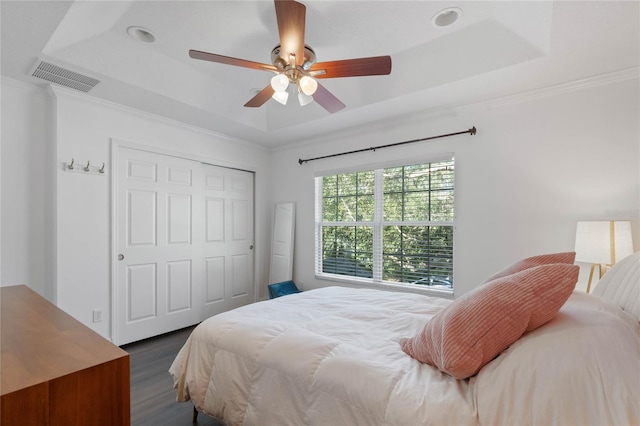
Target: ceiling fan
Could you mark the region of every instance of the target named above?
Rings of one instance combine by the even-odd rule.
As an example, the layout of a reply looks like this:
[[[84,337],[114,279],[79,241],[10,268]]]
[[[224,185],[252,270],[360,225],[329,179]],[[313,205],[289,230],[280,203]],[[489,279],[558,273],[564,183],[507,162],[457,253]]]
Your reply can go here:
[[[272,65],[195,50],[188,50],[191,58],[276,73],[269,84],[245,104],[244,107],[259,107],[272,98],[285,105],[289,96],[288,87],[297,88],[299,103],[304,106],[314,100],[330,113],[334,113],[344,108],[344,104],[317,81],[317,79],[379,75],[388,75],[391,71],[391,56],[382,56],[343,60],[316,63],[315,51],[304,43],[306,6],[293,0],[274,0],[280,43],[271,52]]]

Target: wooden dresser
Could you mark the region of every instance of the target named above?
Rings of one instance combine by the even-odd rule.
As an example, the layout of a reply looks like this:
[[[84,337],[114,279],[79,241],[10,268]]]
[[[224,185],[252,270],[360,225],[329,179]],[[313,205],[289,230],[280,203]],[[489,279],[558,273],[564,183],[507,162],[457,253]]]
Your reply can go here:
[[[129,355],[46,300],[28,287],[22,286],[0,287],[0,424],[4,426],[25,425],[82,425],[130,425],[130,382]]]

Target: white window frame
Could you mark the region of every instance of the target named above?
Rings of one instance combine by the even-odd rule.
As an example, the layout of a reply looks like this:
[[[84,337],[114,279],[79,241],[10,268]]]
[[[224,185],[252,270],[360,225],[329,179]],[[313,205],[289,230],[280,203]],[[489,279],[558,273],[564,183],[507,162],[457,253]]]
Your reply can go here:
[[[314,263],[316,279],[366,286],[385,287],[394,290],[417,292],[430,294],[453,299],[455,284],[455,277],[452,289],[440,289],[416,284],[391,282],[382,280],[382,272],[383,259],[381,234],[385,226],[403,225],[416,226],[452,226],[454,238],[453,245],[454,266],[455,264],[455,217],[450,221],[415,221],[409,222],[380,220],[383,216],[384,199],[383,188],[383,173],[385,168],[409,166],[420,164],[434,163],[451,160],[455,161],[452,153],[434,158],[429,158],[417,161],[413,160],[362,166],[356,168],[333,170],[315,173],[315,256]],[[367,226],[373,228],[373,278],[367,278],[323,272],[322,263],[323,256],[322,237],[322,226],[344,226],[346,222],[323,222],[323,193],[322,189],[323,177],[347,173],[357,172],[359,171],[374,171],[375,175],[374,192],[374,221],[350,221],[347,226]],[[454,174],[454,192],[457,178]],[[456,203],[454,194],[454,213]]]

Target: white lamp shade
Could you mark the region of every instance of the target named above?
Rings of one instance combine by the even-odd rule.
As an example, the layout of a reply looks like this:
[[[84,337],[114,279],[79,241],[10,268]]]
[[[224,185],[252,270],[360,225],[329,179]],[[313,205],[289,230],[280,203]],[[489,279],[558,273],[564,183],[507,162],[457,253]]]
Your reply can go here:
[[[288,99],[289,93],[286,91],[279,92],[277,90],[272,96],[272,98],[276,100],[278,102],[284,105],[286,105]]]
[[[278,74],[271,78],[271,85],[275,92],[285,92],[289,84],[289,79],[283,74]]]
[[[611,265],[633,253],[633,248],[631,226],[630,221],[582,221],[577,223],[575,246],[576,256],[575,261],[596,264]]]
[[[310,96],[314,94],[317,90],[318,84],[316,80],[308,76],[304,76],[300,79],[299,83],[299,87],[301,92],[305,94]]]
[[[302,106],[304,106],[312,102],[313,101],[313,97],[305,94],[301,92],[299,92],[298,95],[299,104]]]

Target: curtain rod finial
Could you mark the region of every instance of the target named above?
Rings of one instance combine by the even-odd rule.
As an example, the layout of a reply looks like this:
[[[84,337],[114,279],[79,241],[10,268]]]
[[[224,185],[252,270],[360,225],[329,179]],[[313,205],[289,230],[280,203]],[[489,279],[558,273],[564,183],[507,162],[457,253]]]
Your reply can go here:
[[[469,130],[471,135],[475,135],[476,133],[476,127],[474,126]]]

